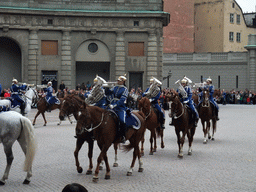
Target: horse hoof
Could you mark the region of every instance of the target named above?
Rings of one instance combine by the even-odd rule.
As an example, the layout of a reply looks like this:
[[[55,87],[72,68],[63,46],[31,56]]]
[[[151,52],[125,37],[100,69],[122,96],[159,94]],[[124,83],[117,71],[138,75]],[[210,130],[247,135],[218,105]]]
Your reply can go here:
[[[29,184],[31,182],[29,180],[25,179],[23,183],[24,184]]]
[[[204,141],[203,144],[207,144],[207,141]]]
[[[57,123],[58,127],[60,124],[61,123]]]
[[[45,126],[46,126],[46,124],[42,125]]]
[[[156,149],[153,149],[153,152],[156,152]]]
[[[180,155],[179,153],[178,158],[183,159],[183,155]]]
[[[87,170],[86,175],[91,175],[92,174],[92,170]]]
[[[153,152],[150,152],[149,155],[153,155]]]
[[[162,149],[166,147],[165,146],[163,143],[161,146]]]
[[[208,139],[211,139],[211,136],[208,136]]]
[[[107,180],[110,179],[110,175],[105,175],[105,179]]]
[[[114,167],[118,167],[118,163],[114,163],[113,166]]]
[[[0,185],[5,185],[5,182],[4,181],[0,181]]]
[[[139,172],[143,172],[144,169],[143,168],[139,168],[138,171]]]
[[[36,123],[31,124],[34,126],[35,124]]]
[[[103,166],[99,166],[99,170],[103,170]]]
[[[212,142],[213,141],[216,139],[212,138]]]
[[[127,176],[131,176],[132,174],[132,172],[127,172]]]
[[[189,154],[191,157],[192,153],[193,152],[188,152],[188,156]]]
[[[141,156],[144,156],[144,152],[141,152]]]
[[[99,178],[94,176],[93,178],[93,182],[97,183],[99,179],[97,179]]]
[[[78,169],[77,167],[77,172],[80,173],[84,172],[83,171],[83,170],[80,166]]]
[[[74,122],[69,122],[72,124]]]

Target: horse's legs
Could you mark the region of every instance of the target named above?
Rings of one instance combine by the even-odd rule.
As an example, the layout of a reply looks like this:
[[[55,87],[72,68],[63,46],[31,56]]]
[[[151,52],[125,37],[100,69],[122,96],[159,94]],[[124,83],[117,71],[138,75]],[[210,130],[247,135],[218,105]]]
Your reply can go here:
[[[36,119],[39,115],[40,113],[38,110],[33,121],[33,125],[35,125]]]
[[[164,133],[164,129],[161,128],[160,130],[161,142],[161,148],[164,148],[165,147],[163,139]]]
[[[77,169],[78,173],[82,173],[83,170],[81,166],[80,168],[80,164],[78,158],[78,154],[81,148],[84,143],[84,140],[82,139],[77,138],[76,144],[76,148],[74,152],[74,155]]]
[[[203,128],[204,138],[203,143],[206,144],[207,144],[207,129],[208,125],[205,125],[205,121],[201,119],[202,126]],[[207,121],[206,124],[208,124]]]
[[[27,153],[27,145],[28,147],[27,142],[22,138],[24,137],[20,137],[18,140],[19,143],[26,157]],[[23,183],[24,184],[28,184],[30,183],[30,179],[32,176],[32,165],[29,170],[28,172],[27,170],[27,175]]]
[[[141,162],[139,157],[140,157],[139,147],[137,146],[135,146],[134,149],[132,162],[130,167],[127,173],[127,176],[131,176],[132,174],[136,159],[138,156],[139,162],[139,164],[141,169],[138,170],[141,170],[141,172],[143,171],[142,164],[143,166],[142,162]]]
[[[185,138],[185,137],[184,134],[185,136],[184,132],[182,132],[182,136],[179,134],[181,134],[179,130],[175,130],[177,137],[177,141],[179,149],[178,157],[181,158],[183,158],[183,146]]]
[[[144,146],[145,138],[145,134],[143,134],[143,136],[141,140],[141,151],[140,152],[141,156],[144,156]]]
[[[189,143],[188,155],[192,155],[192,148],[193,138],[195,133],[195,129],[197,129],[193,126],[192,128],[188,130],[188,135],[187,133],[188,137]]]
[[[156,140],[157,139],[156,134],[156,129],[154,129],[153,139],[154,143],[153,153],[154,152],[156,152],[157,145]]]
[[[214,138],[214,134],[216,131],[217,124],[216,126],[217,123],[215,118],[213,121],[212,119],[212,129],[213,127],[212,132],[212,140],[216,140]]]
[[[93,177],[93,182],[98,182],[98,176],[100,168],[99,168],[102,161],[104,159],[106,166],[106,172],[105,179],[110,179],[110,167],[108,161],[107,155],[106,153],[109,147],[109,145],[106,146],[106,145],[102,147],[103,146],[98,143],[99,148],[101,149],[101,153],[99,155],[97,159],[97,165],[95,171],[95,173]]]
[[[208,135],[208,139],[211,139],[210,128],[211,130],[211,126],[210,119],[207,123],[207,129]]]
[[[153,140],[155,143],[154,138],[156,141],[156,136],[155,129],[151,129],[153,130],[150,130],[150,134],[151,132],[150,137],[150,151],[149,155],[153,155],[153,152],[156,150],[154,149],[153,148]]]
[[[46,126],[47,122],[45,117],[45,113],[43,111],[42,114],[45,124],[43,125]]]
[[[0,181],[0,185],[4,185],[5,184],[5,180],[9,179],[8,178],[9,173],[11,166],[12,163],[14,158],[13,155],[12,148],[12,144],[9,144],[8,147],[6,145],[8,144],[3,144],[4,146],[4,151],[6,155],[7,163],[4,174],[1,180]]]
[[[118,161],[117,155],[118,143],[114,143],[115,156],[115,160],[113,166],[114,167],[118,167],[118,164],[117,159]]]

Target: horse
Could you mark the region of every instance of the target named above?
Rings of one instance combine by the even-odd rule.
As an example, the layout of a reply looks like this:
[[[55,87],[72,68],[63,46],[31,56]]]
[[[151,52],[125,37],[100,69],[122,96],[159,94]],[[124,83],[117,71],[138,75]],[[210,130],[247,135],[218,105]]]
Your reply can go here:
[[[216,126],[217,120],[216,122],[216,117],[213,112],[213,107],[215,107],[211,103],[209,99],[209,93],[208,89],[204,89],[202,92],[202,101],[200,105],[199,104],[198,109],[199,117],[200,117],[203,128],[204,135],[204,139],[203,143],[206,144],[207,144],[207,133],[208,135],[208,139],[210,139],[214,140],[214,134],[216,131]],[[212,128],[213,126],[212,133],[212,137],[210,134],[211,123],[210,122],[212,119]]]
[[[45,98],[46,97],[41,97],[37,104],[37,110],[38,110],[35,116],[33,121],[33,125],[35,125],[36,119],[40,114],[42,114],[44,121],[44,125],[45,127],[47,123],[44,112],[47,111],[48,107],[47,106],[47,102]],[[63,98],[59,98],[60,102],[60,104],[55,104],[51,106],[51,110],[60,109],[61,109],[62,103],[64,99]]]
[[[192,94],[192,98],[195,105],[198,106],[199,102],[199,99],[198,92],[193,92]]]
[[[33,88],[29,87],[28,85],[24,95],[25,99],[25,103],[26,105],[25,109],[24,113],[25,111],[25,116],[29,116],[28,115],[31,110],[31,105],[32,107],[34,100],[35,102],[38,97],[37,90],[36,92],[35,88]],[[11,100],[9,99],[2,99],[4,100],[0,100],[0,106],[5,106],[11,110],[11,111],[15,111],[21,113],[20,107],[18,105],[14,107],[11,106]]]
[[[85,141],[88,143],[88,148],[89,168],[88,168],[86,173],[87,175],[92,174],[92,170],[93,166],[92,159],[93,153],[94,139],[92,134],[88,132],[84,132],[83,134],[74,136],[77,138],[76,144],[76,148],[74,154],[77,170],[78,174],[83,172],[82,166],[81,168],[78,157],[79,152],[81,148]],[[72,95],[68,95],[64,97],[63,103],[59,113],[59,117],[62,122],[64,120],[67,115],[68,117],[73,114],[76,120],[78,120],[79,113],[80,111],[80,107],[85,101],[80,98],[79,96]],[[119,166],[118,165],[117,158],[117,153],[118,143],[114,143],[115,157],[115,161],[113,165],[115,167]],[[102,169],[102,166],[99,168]]]
[[[98,178],[99,172],[99,166],[104,158],[106,169],[105,179],[110,179],[110,169],[108,161],[107,152],[112,143],[117,142],[121,142],[121,138],[117,137],[118,118],[111,112],[107,110],[100,108],[96,106],[90,106],[84,103],[82,107],[81,115],[79,116],[76,127],[76,134],[81,136],[84,132],[88,132],[94,136],[101,151],[97,159],[97,164],[93,178],[93,182],[98,182],[99,176]],[[128,129],[126,133],[126,137],[131,143],[127,145],[123,145],[125,151],[129,151],[134,147],[133,158],[129,171],[127,172],[127,176],[133,175],[132,174],[135,163],[136,158],[138,157],[139,163],[139,172],[143,172],[142,162],[139,147],[139,143],[143,137],[145,130],[145,121],[142,113],[138,112],[132,112],[139,120],[140,128],[137,130],[132,128]]]
[[[168,96],[167,96],[171,102],[171,113],[168,115],[173,119],[173,123],[175,128],[175,132],[177,137],[177,141],[179,149],[178,157],[183,159],[183,147],[185,140],[185,136],[187,135],[189,142],[189,144],[188,155],[192,155],[192,143],[196,128],[193,121],[190,121],[190,117],[189,110],[187,106],[188,105],[183,105],[180,100],[178,93],[176,91],[172,90]]]
[[[159,120],[158,122],[157,114],[155,110],[152,106],[148,98],[146,97],[144,97],[139,100],[138,101],[138,107],[141,112],[144,113],[145,117],[146,128],[151,132],[150,139],[150,143],[151,143],[150,147],[150,151],[149,155],[153,155],[153,152],[156,152],[157,145],[156,144],[156,132],[158,137],[162,136],[161,137],[161,148],[164,148],[163,135],[163,128],[162,130]],[[144,136],[141,142],[141,155],[144,155],[144,140],[145,142]],[[154,148],[153,145],[153,141],[154,143]]]
[[[6,168],[3,176],[1,180],[0,181],[0,185],[4,185],[6,181],[8,178],[12,163],[13,159],[14,159],[12,151],[12,147],[16,139],[19,143],[25,155],[24,170],[24,171],[28,173],[23,183],[24,184],[28,184],[30,183],[30,179],[32,176],[32,165],[36,150],[36,142],[34,132],[34,128],[31,123],[31,122],[28,118],[23,116],[17,112],[13,111],[9,111],[5,112],[1,112],[0,115],[0,143],[2,143],[4,147],[5,155],[6,153],[7,163]]]

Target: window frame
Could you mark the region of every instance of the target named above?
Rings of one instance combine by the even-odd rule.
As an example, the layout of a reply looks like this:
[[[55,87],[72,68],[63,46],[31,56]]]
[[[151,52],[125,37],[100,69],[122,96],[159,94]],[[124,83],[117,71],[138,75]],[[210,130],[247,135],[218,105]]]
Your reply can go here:
[[[230,23],[234,23],[234,13],[230,13]]]
[[[229,32],[229,41],[235,42],[234,41],[234,32]]]
[[[239,14],[237,14],[236,18],[236,22],[237,24],[241,24],[241,15]]]
[[[241,41],[241,34],[242,33],[238,32],[236,34],[236,41],[240,43]]]

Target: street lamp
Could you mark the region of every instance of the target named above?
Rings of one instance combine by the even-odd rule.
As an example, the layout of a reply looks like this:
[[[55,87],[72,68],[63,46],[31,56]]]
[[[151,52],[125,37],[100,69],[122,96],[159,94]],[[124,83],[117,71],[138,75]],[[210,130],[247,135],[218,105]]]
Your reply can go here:
[[[169,80],[172,75],[172,73],[170,69],[167,76],[163,78],[163,80],[167,79],[167,88],[169,88]]]
[[[34,50],[35,48],[36,57],[35,64],[36,66],[35,65],[36,69],[36,88],[37,86],[37,59],[38,51],[39,47],[38,46],[35,46]]]

